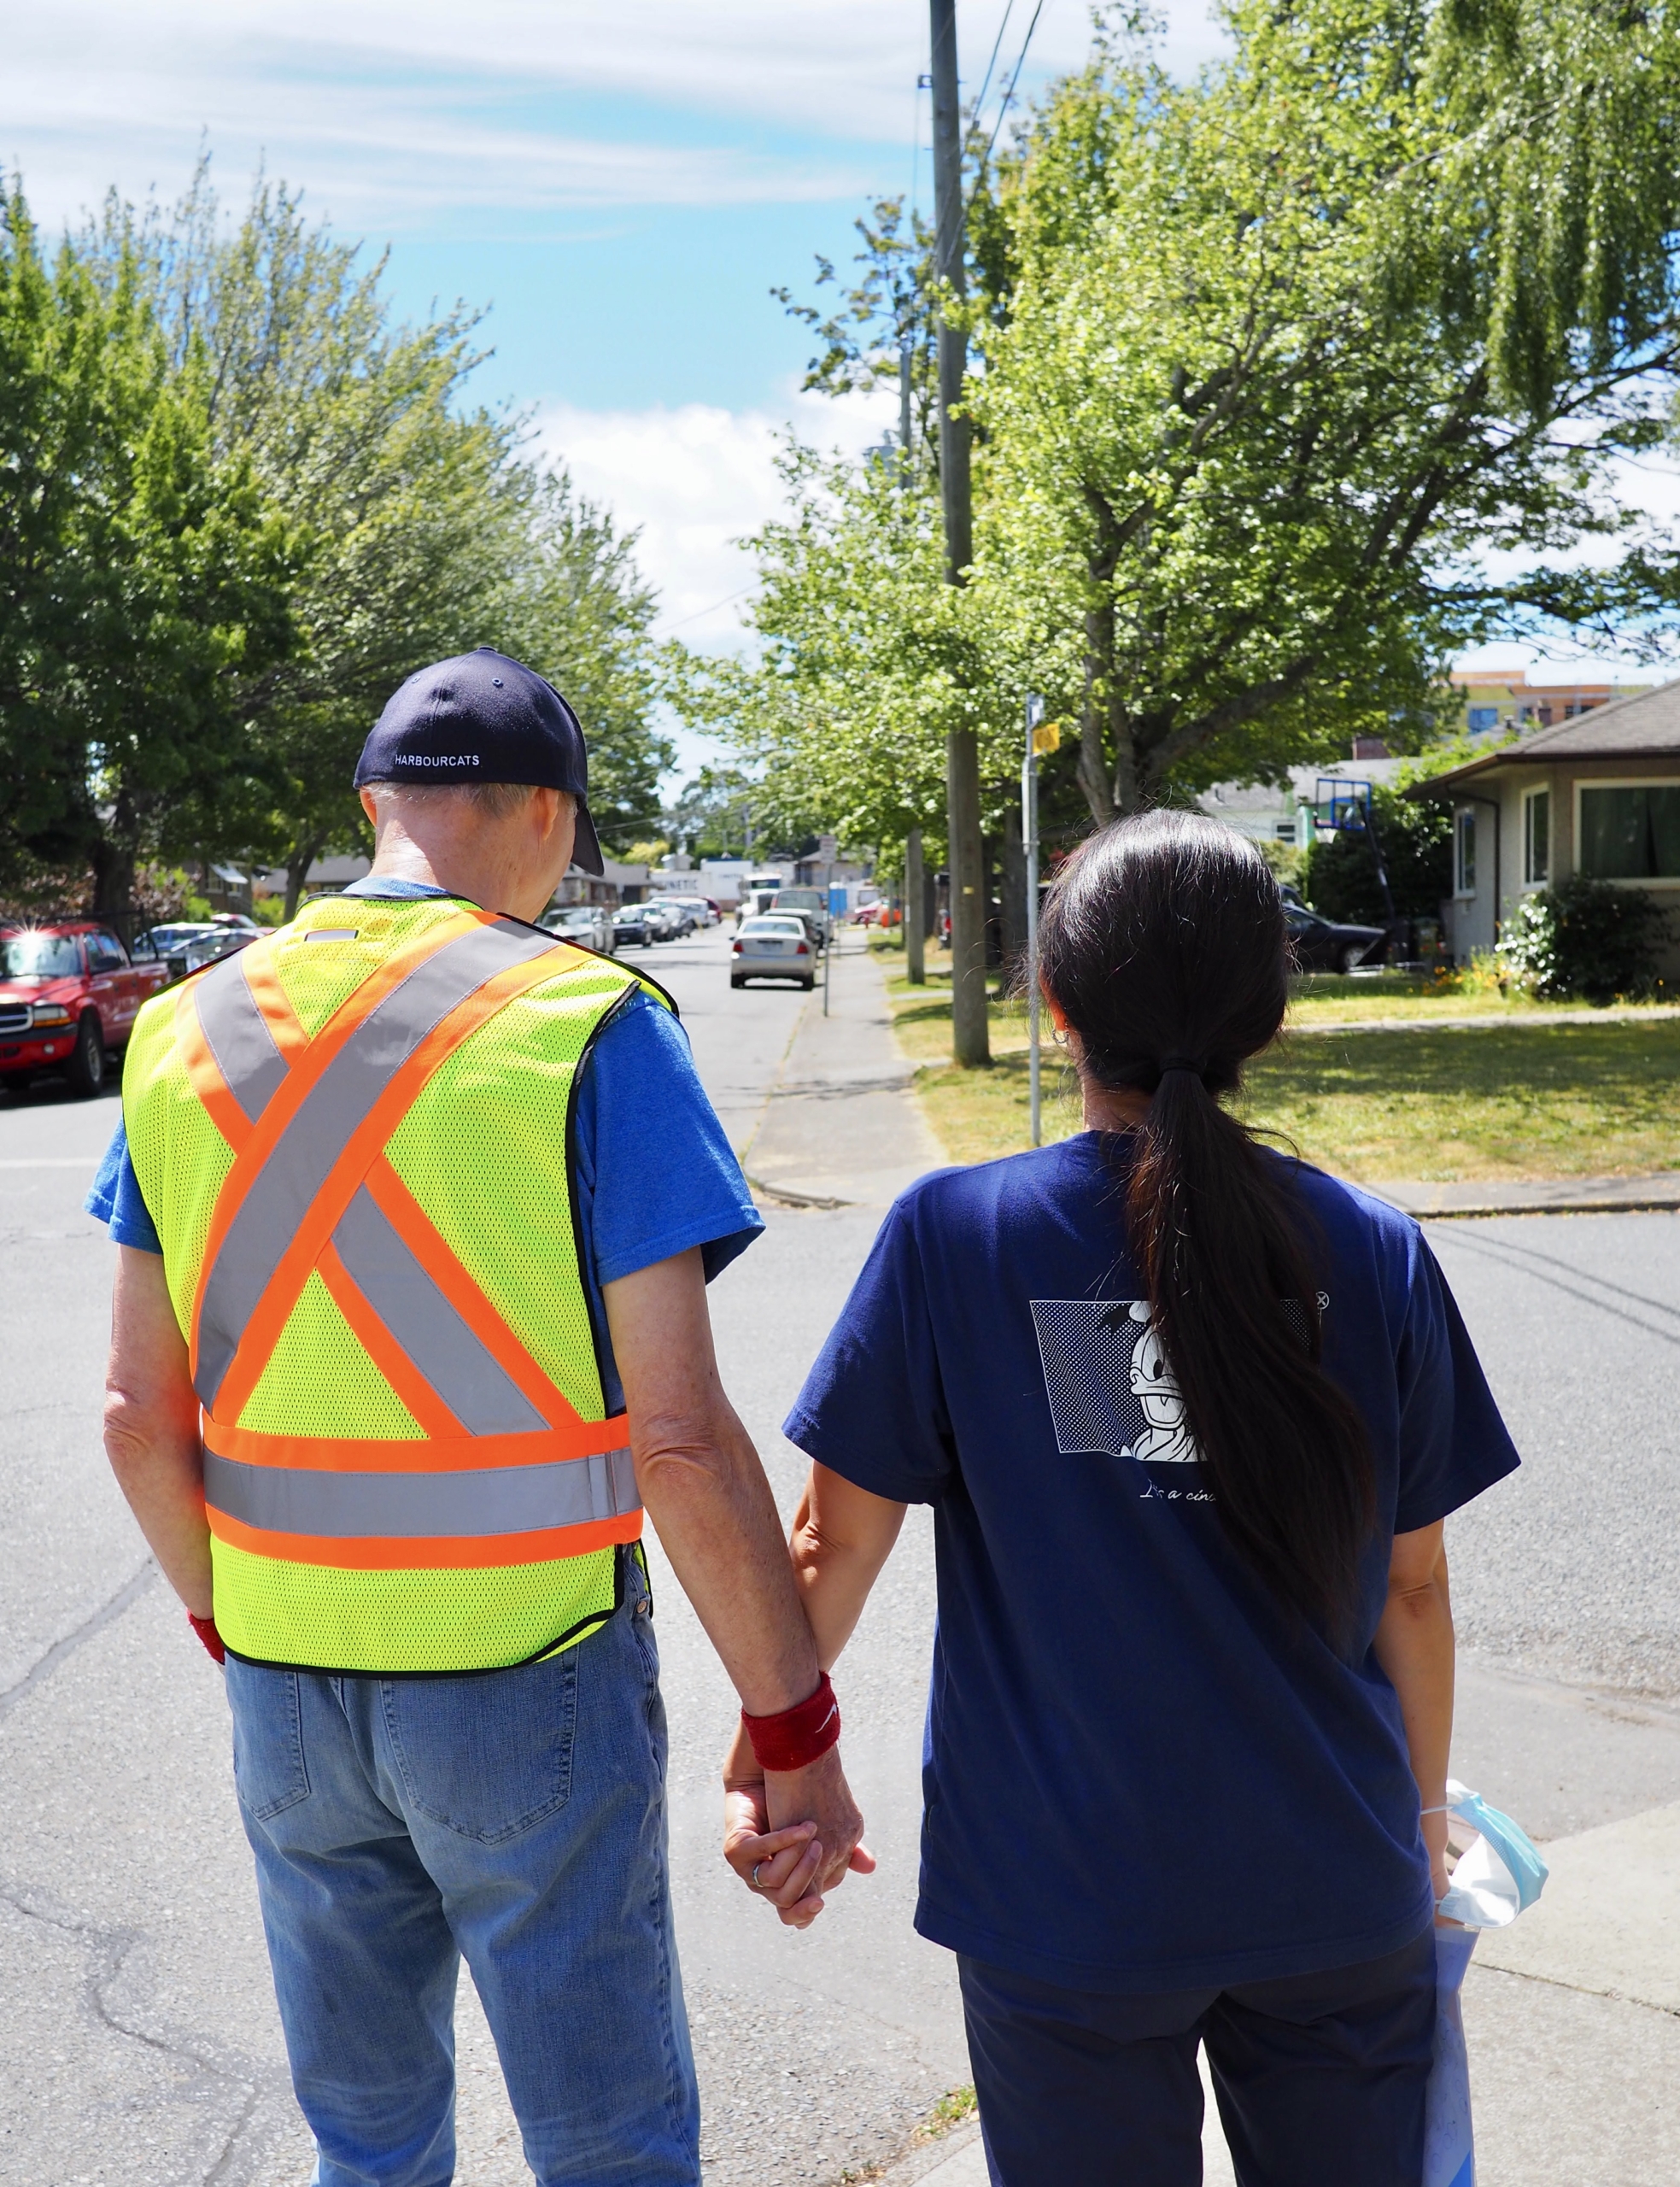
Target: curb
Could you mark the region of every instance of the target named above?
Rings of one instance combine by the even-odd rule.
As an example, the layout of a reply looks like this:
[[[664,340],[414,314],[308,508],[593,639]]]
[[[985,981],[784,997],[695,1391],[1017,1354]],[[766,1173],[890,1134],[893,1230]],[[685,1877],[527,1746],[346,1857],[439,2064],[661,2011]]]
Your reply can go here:
[[[1583,1214],[1644,1211],[1680,1212],[1680,1172],[1642,1177],[1564,1180],[1496,1186],[1373,1181],[1360,1187],[1417,1219],[1463,1219],[1509,1215]]]
[[[858,1203],[845,1199],[806,1193],[768,1183],[743,1170],[747,1185],[755,1195],[779,1205],[807,1210],[834,1211],[853,1205]]]
[[[872,2187],[913,2187],[913,2184],[927,2180],[939,2187],[967,2187],[969,2180],[984,2184],[987,2176],[980,2147],[979,2120],[972,2119],[916,2147],[872,2176]]]

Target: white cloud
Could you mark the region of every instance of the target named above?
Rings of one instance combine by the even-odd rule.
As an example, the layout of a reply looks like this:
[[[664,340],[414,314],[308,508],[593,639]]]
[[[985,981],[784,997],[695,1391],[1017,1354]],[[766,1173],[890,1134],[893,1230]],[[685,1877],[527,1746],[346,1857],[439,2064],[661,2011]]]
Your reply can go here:
[[[896,418],[896,399],[889,396],[838,401],[796,393],[778,410],[735,411],[699,404],[613,413],[557,406],[541,412],[536,424],[541,448],[565,463],[580,490],[607,507],[621,526],[639,530],[639,566],[661,596],[660,628],[699,648],[740,643],[740,610],[753,582],[752,559],[736,542],[782,510],[782,487],[775,463],[778,437],[791,425],[806,443],[857,452],[876,441]]]
[[[705,202],[847,194],[868,185],[829,146],[909,139],[927,38],[926,13],[911,0],[484,0],[467,9],[449,0],[57,0],[11,10],[6,30],[7,120],[0,123],[0,154],[21,162],[38,209],[56,221],[97,201],[113,180],[131,195],[178,186],[202,131],[235,173],[266,152],[271,169],[302,180],[340,220],[403,222],[442,206]],[[1033,45],[1033,74],[1078,65],[1090,43],[1086,0],[1048,0]],[[1004,0],[967,0],[958,8],[966,87],[977,91]],[[1181,65],[1213,49],[1203,0],[1175,0],[1169,47]],[[717,144],[722,118],[809,137],[808,145],[766,152]],[[588,126],[546,127],[533,110],[568,94],[599,105]],[[705,115],[710,143],[694,144],[676,115]],[[999,65],[1008,66],[1027,17],[1020,7]]]

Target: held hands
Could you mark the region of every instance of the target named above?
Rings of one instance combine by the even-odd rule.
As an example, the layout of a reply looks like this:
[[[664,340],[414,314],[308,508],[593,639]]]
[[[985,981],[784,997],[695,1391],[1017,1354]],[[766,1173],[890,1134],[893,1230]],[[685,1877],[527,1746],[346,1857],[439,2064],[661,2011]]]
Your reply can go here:
[[[836,1886],[849,1871],[867,1874],[875,1869],[875,1859],[860,1842],[863,1821],[841,1770],[837,1747],[799,1770],[767,1772],[758,1764],[744,1729],[739,1729],[725,1766],[725,1860],[749,1887],[774,1904],[783,1924],[804,1929],[824,1907],[823,1892]]]

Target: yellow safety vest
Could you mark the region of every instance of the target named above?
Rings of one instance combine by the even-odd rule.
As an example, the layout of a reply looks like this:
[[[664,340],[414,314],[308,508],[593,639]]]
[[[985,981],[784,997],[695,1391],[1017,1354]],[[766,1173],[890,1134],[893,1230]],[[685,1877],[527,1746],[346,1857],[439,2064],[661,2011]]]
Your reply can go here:
[[[138,1018],[125,1069],[124,1116],[137,1176],[158,1234],[200,1406],[217,1623],[230,1650],[256,1662],[362,1674],[458,1673],[531,1662],[574,1643],[612,1615],[622,1584],[619,1548],[641,1532],[625,1414],[608,1417],[580,1254],[570,1130],[578,1069],[602,1026],[637,985],[670,999],[614,962],[454,900],[316,899],[294,923],[150,1001]]]

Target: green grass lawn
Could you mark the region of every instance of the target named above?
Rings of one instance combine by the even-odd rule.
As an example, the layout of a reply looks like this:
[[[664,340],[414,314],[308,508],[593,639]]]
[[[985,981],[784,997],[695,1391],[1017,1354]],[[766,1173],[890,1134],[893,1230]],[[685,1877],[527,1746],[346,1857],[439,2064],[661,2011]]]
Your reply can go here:
[[[1680,1168],[1680,1014],[1583,1024],[1554,1023],[1555,1011],[1517,1005],[1501,1024],[1454,1028],[1451,1019],[1467,1014],[1454,996],[1439,998],[1442,1030],[1380,1030],[1381,1016],[1436,1016],[1427,1005],[1372,1012],[1373,1029],[1343,1035],[1311,1030],[1312,1016],[1291,1017],[1301,1029],[1252,1066],[1241,1111],[1250,1123],[1285,1136],[1309,1159],[1356,1181],[1508,1181],[1653,1173]],[[953,1160],[975,1161],[1018,1150],[1028,1142],[1025,1012],[1016,1005],[992,1005],[992,1068],[970,1073],[949,1068],[950,995],[945,981],[913,989],[891,980],[897,1035],[907,1054],[924,1064],[916,1088],[931,1125]],[[1080,1129],[1076,1085],[1047,1038],[1044,1053],[1044,1137],[1058,1139]],[[1337,981],[1325,986],[1357,988],[1367,983]]]

